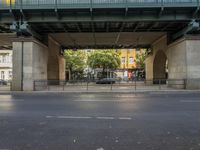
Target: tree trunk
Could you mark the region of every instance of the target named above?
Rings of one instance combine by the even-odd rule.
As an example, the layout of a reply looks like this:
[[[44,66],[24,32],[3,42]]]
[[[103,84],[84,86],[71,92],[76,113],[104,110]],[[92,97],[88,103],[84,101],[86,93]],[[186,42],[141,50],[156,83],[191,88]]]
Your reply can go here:
[[[105,72],[106,74],[105,69],[106,68],[103,68],[102,73],[102,77],[105,78]]]
[[[69,69],[69,82],[71,79],[71,69]]]

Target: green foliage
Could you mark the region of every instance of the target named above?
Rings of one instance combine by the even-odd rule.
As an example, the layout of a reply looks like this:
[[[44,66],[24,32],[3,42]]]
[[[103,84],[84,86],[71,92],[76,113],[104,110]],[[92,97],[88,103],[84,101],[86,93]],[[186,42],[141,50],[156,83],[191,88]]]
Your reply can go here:
[[[140,53],[137,53],[136,56],[136,64],[137,68],[144,69],[145,67],[145,60],[147,56],[147,54],[145,50],[141,50],[143,51],[140,51]]]
[[[102,72],[104,75],[105,69],[117,69],[120,65],[121,62],[120,59],[119,53],[114,50],[97,50],[99,51],[94,51],[88,58],[88,64],[91,68],[95,69],[96,68],[102,68],[103,70]]]
[[[66,62],[66,68],[69,72],[69,79],[71,79],[71,76],[76,73],[77,74],[83,74],[83,72],[86,66],[86,56],[84,52],[85,51],[80,51],[66,50],[64,54],[64,55]]]

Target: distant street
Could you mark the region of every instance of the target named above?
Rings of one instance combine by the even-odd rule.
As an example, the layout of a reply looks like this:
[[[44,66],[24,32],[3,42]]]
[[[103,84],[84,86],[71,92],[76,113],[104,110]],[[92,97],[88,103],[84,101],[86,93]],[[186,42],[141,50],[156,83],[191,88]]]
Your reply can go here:
[[[128,94],[106,93],[91,94],[63,93],[48,93],[0,94],[0,150],[200,150],[200,93],[180,93],[176,92],[166,94],[153,92],[144,94]]]

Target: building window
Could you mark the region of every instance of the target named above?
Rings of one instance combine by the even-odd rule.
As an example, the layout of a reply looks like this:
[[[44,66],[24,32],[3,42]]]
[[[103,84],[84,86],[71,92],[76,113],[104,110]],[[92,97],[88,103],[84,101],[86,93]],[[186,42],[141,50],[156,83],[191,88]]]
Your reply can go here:
[[[134,61],[133,57],[129,57],[129,64],[133,64],[134,62]]]
[[[122,57],[121,59],[121,63],[124,64],[125,64],[125,60],[126,62],[125,57]]]
[[[6,63],[9,63],[9,55],[6,55]]]
[[[2,55],[0,55],[0,63],[2,63]]]
[[[2,62],[5,63],[6,63],[6,55],[4,55],[2,59]]]
[[[9,71],[9,77],[11,80],[12,76],[12,71]]]
[[[3,71],[1,71],[1,79],[4,80],[5,78],[5,72]]]

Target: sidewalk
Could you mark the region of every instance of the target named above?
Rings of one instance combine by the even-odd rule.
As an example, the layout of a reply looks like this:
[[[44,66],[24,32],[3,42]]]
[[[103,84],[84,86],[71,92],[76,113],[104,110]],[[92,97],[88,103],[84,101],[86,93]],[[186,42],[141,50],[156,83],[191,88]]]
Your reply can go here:
[[[134,86],[134,84],[128,84],[130,85],[124,84],[116,85],[102,85],[90,84],[89,86],[85,85],[72,85],[64,86],[60,85],[56,86],[57,85],[52,86],[48,86],[42,87],[43,86],[38,87],[36,91],[10,91],[10,89],[8,86],[0,88],[0,94],[5,93],[5,94],[24,93],[73,93],[86,93],[88,94],[93,93],[91,94],[100,93],[188,93],[188,92],[192,93],[196,92],[195,93],[200,92],[200,88],[199,90],[193,90],[177,89],[169,87],[165,85],[158,85],[140,86]]]
[[[87,90],[79,91],[60,91],[53,90],[49,91],[0,91],[0,94],[18,94],[22,93],[27,94],[34,94],[51,93],[56,93],[54,94],[58,93],[63,94],[61,93],[72,94],[103,94],[105,93],[116,94],[114,93],[119,94],[169,94],[178,93],[182,94],[193,93],[200,93],[200,90],[137,90],[119,91],[113,90],[115,91],[94,91],[96,90],[90,91],[85,91]]]

